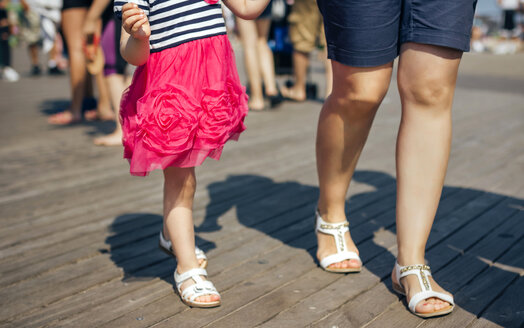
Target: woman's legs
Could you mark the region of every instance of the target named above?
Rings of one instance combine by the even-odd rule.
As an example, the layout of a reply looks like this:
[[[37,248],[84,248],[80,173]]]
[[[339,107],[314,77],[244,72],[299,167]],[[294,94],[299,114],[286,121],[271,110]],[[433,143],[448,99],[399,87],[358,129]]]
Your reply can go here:
[[[123,93],[125,89],[128,85],[127,80],[124,75],[120,74],[111,74],[106,77],[107,88],[109,92],[114,113],[116,126],[115,130],[111,133],[94,139],[94,144],[102,146],[115,146],[122,145],[122,128],[120,122],[119,115],[120,101]]]
[[[249,108],[256,110],[262,110],[264,107],[264,103],[261,74],[259,67],[259,58],[257,52],[257,29],[254,21],[237,18],[237,25],[244,52],[244,58],[250,93],[249,96]]]
[[[82,103],[84,96],[84,91],[86,87],[86,82],[87,74],[85,58],[83,51],[82,44],[83,37],[82,33],[82,29],[88,8],[72,8],[62,11],[62,17],[63,31],[68,48],[70,69],[71,104],[69,111],[71,122],[77,122],[81,120],[82,116]],[[50,123],[62,123],[62,120],[55,122],[51,116]]]
[[[320,193],[318,208],[321,216],[327,222],[334,223],[346,220],[345,209],[346,195],[355,167],[368,135],[375,114],[388,89],[392,71],[392,63],[377,67],[369,68],[358,68],[347,66],[332,60],[333,74],[333,91],[326,101],[320,114],[318,127],[316,148],[317,152],[317,165]],[[333,237],[319,232],[317,258],[321,259],[337,252]],[[332,268],[344,268],[361,266],[359,262],[355,260],[332,264]],[[347,233],[346,240],[349,251],[359,252]]]
[[[196,258],[195,251],[194,225],[192,216],[193,202],[196,186],[195,168],[185,168],[169,167],[164,170],[164,235],[169,236],[177,259],[177,273],[183,273],[191,269],[198,268],[199,264]],[[211,302],[218,301],[221,297],[214,295],[199,296],[195,301],[202,302]],[[188,280],[182,284],[181,290],[193,284],[192,280]]]
[[[115,118],[112,108],[112,96],[110,91],[107,86],[108,86],[108,82],[105,77],[103,71],[101,71],[95,75],[95,79],[98,92],[98,98],[95,119],[106,120],[111,120]]]
[[[457,74],[462,52],[448,48],[412,43],[402,45],[398,73],[398,84],[402,105],[402,117],[397,140],[397,205],[396,209],[398,253],[398,264],[407,265],[424,263],[425,247],[438,205],[444,181],[451,146],[451,110]],[[418,304],[416,310],[421,313],[435,312],[449,306],[447,302],[436,299],[429,299]],[[401,282],[407,292],[408,298],[420,290],[417,278],[413,275],[403,278]],[[433,289],[443,291],[434,281],[430,278]]]
[[[259,56],[258,62],[265,88],[265,92],[267,96],[273,96],[278,94],[278,90],[276,85],[274,63],[273,54],[271,50],[268,45],[268,37],[271,24],[271,20],[268,18],[254,20],[255,21],[257,32],[257,52]]]

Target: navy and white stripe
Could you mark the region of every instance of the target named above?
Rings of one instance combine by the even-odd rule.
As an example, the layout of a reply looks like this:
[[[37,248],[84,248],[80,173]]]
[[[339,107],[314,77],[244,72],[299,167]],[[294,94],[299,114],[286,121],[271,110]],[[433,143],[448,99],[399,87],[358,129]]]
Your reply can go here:
[[[222,13],[220,2],[213,4],[209,4],[203,0],[114,0],[114,10],[117,17],[121,19],[122,6],[129,2],[136,3],[145,13],[148,17],[151,28],[150,46],[151,52],[156,52],[179,45],[186,42],[207,37],[226,34],[226,28]]]

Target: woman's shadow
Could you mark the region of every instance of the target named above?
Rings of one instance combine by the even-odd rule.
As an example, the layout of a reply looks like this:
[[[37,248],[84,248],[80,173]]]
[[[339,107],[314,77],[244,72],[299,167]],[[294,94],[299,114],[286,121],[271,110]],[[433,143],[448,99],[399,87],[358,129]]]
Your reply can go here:
[[[524,257],[518,253],[519,247],[515,247],[524,234],[524,225],[520,223],[524,212],[524,200],[473,189],[445,186],[437,215],[428,244],[428,256],[436,278],[443,287],[454,293],[457,304],[470,312],[499,324],[507,324],[507,320],[485,311],[489,304],[481,301],[471,301],[478,288],[468,287],[468,282],[478,276],[480,280],[500,279],[492,302],[512,283],[519,279],[524,266]],[[238,222],[247,227],[256,230],[289,246],[307,251],[315,262],[316,239],[314,232],[314,214],[318,193],[318,187],[291,181],[276,182],[269,178],[256,175],[233,175],[222,181],[212,183],[207,186],[210,199],[203,222],[195,228],[198,245],[206,251],[215,248],[215,243],[198,237],[199,233],[210,233],[222,230],[221,219],[230,209],[235,209]],[[395,179],[388,174],[375,171],[356,171],[352,181],[369,185],[373,190],[356,194],[349,198],[346,204],[352,237],[359,249],[365,268],[380,278],[390,288],[389,274],[396,257],[391,252],[391,239],[395,234]],[[152,250],[157,247],[159,233],[162,223],[162,216],[151,214],[129,214],[117,218],[112,226],[113,235],[106,240],[111,247],[111,258],[125,273],[124,279],[150,279],[159,277],[171,283],[174,264],[161,252]],[[488,263],[496,261],[506,266],[489,266]],[[390,240],[389,245],[379,238],[380,234]],[[455,268],[459,268],[461,273],[453,278]],[[510,249],[517,256],[504,255]],[[513,320],[523,320],[517,313]]]

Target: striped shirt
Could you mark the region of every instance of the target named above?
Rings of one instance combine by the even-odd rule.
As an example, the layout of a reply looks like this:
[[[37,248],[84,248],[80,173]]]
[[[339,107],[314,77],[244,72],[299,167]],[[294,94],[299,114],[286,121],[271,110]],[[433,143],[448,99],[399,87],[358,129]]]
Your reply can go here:
[[[210,4],[203,0],[114,0],[114,10],[117,18],[122,19],[122,6],[129,2],[136,3],[144,12],[148,18],[151,28],[151,35],[149,40],[151,52],[156,52],[179,45],[186,42],[218,35],[226,34],[226,29],[220,3]]]

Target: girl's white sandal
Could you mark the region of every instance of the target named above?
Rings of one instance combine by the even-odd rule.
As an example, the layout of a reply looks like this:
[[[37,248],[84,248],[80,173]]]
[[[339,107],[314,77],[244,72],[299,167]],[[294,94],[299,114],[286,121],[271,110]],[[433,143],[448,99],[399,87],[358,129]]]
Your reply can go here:
[[[400,279],[409,275],[413,275],[417,276],[420,285],[421,291],[414,295],[409,302],[408,307],[411,312],[419,317],[426,318],[444,315],[452,312],[454,308],[454,300],[452,296],[444,293],[434,291],[428,278],[431,274],[430,267],[424,264],[418,264],[406,266],[401,266],[395,261],[395,279],[392,283],[392,286],[395,291],[400,294],[406,296],[405,290],[401,284]],[[416,312],[416,305],[420,302],[429,298],[437,298],[449,303],[450,307],[442,310],[429,313],[422,313]]]
[[[174,257],[176,260],[176,257],[174,253],[172,248],[172,244],[170,240],[166,240],[164,236],[162,231],[160,231],[159,244],[159,248],[167,254]],[[204,251],[199,248],[195,245],[195,254],[197,259],[200,263],[200,268],[204,269],[207,267],[208,261],[207,257],[204,252]]]
[[[349,231],[349,224],[347,221],[339,223],[327,223],[322,219],[318,210],[316,212],[316,231],[326,234],[332,235],[335,239],[337,249],[337,253],[327,256],[320,261],[320,265],[325,271],[339,273],[343,273],[360,272],[362,268],[362,262],[357,253],[347,250],[348,248],[344,238],[344,234]],[[361,264],[361,266],[356,268],[329,268],[330,265],[336,263],[347,260],[353,260],[351,259],[358,260]]]
[[[220,300],[212,302],[199,302],[195,299],[201,296],[212,295],[220,296],[218,292],[211,281],[203,280],[201,276],[207,277],[207,273],[205,269],[199,268],[195,268],[180,274],[175,270],[174,277],[178,293],[185,304],[192,307],[208,308],[220,306],[221,302]],[[193,285],[187,286],[182,292],[181,287],[184,281],[191,279],[195,282]]]

